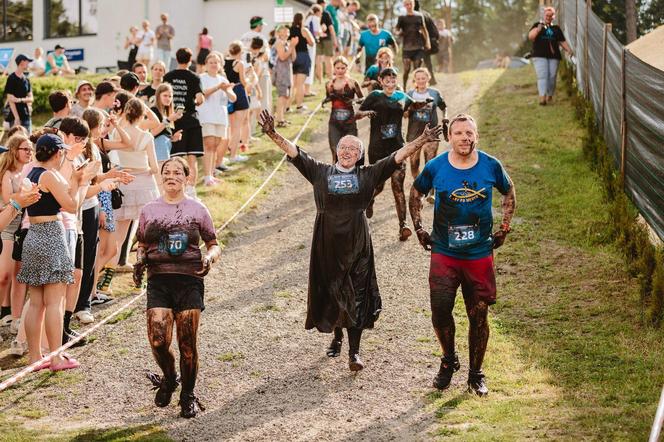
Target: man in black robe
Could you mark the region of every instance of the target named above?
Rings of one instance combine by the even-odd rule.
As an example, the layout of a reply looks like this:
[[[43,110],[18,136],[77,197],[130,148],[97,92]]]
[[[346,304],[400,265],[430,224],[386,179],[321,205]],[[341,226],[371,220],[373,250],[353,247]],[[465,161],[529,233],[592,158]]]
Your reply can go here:
[[[409,155],[417,151],[427,142],[437,141],[442,131],[442,125],[425,129],[422,135],[385,158],[369,166],[356,167],[356,163],[363,153],[363,146],[360,139],[350,134],[341,138],[337,147],[337,163],[333,165],[319,162],[275,131],[273,115],[264,110],[261,114],[259,122],[263,130],[287,155],[289,160],[313,186],[317,213],[314,228],[310,264],[306,329],[315,328],[324,333],[335,332],[335,337],[326,352],[332,358],[340,354],[343,336],[341,328],[346,328],[349,342],[349,367],[351,371],[358,371],[365,367],[358,354],[362,330],[366,328],[372,328],[382,308],[376,275],[372,243],[365,211],[372,199],[376,188],[385,182]]]

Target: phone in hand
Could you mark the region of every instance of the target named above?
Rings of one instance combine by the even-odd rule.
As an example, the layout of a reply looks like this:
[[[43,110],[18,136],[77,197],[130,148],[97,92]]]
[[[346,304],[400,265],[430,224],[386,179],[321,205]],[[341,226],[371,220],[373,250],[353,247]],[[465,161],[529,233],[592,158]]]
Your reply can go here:
[[[76,165],[75,168],[77,171],[80,170],[87,165],[90,161],[89,157],[88,159],[87,157],[86,159]]]

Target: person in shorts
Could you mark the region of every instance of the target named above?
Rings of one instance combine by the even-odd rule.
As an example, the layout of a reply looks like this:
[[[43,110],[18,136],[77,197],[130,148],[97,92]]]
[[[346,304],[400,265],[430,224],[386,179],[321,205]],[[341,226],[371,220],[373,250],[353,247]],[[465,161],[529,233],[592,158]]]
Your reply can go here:
[[[431,49],[429,37],[424,17],[420,12],[415,11],[415,7],[414,0],[404,0],[403,4],[406,10],[406,14],[399,17],[395,28],[398,34],[402,36],[403,40],[402,47],[403,48],[402,57],[404,70],[403,81],[403,88],[407,89],[407,82],[410,71],[420,67],[424,59],[426,51]]]
[[[326,74],[329,79],[333,78],[333,74],[332,59],[338,49],[338,41],[334,26],[332,17],[328,11],[324,10],[325,6],[325,0],[318,0],[317,4],[323,8],[322,14],[320,20],[320,32],[316,46],[316,76],[321,82],[323,77],[323,69],[325,69]]]
[[[200,77],[189,70],[193,53],[190,48],[179,48],[176,53],[176,58],[178,65],[176,69],[167,73],[164,77],[164,81],[172,85],[173,89],[173,101],[176,113],[182,109],[183,115],[175,124],[175,131],[182,130],[182,140],[173,143],[171,156],[186,156],[191,172],[188,177],[188,183],[187,190],[188,194],[193,195],[197,177],[197,157],[201,157],[204,153],[201,126],[197,116],[196,107],[202,105],[205,100],[201,85]]]
[[[134,267],[134,281],[138,287],[142,285],[143,273],[147,268],[147,331],[153,354],[164,375],[150,376],[158,388],[154,403],[161,408],[167,406],[178,384],[174,356],[170,349],[174,325],[176,325],[180,360],[182,388],[180,395],[181,417],[192,418],[203,408],[194,393],[198,368],[197,335],[201,312],[204,308],[204,277],[220,256],[214,225],[208,209],[197,199],[189,198],[184,192],[190,170],[183,158],[175,157],[165,162],[161,169],[164,192],[161,197],[146,205],[141,212],[138,231],[137,261]],[[199,245],[201,240],[205,243],[206,253],[202,254]]]
[[[510,229],[516,203],[514,185],[500,162],[495,158],[476,148],[478,133],[474,118],[461,113],[451,120],[449,126],[451,149],[428,162],[413,184],[410,196],[410,211],[418,239],[426,251],[432,250],[429,276],[432,323],[443,352],[440,369],[433,382],[435,388],[443,390],[449,386],[454,372],[461,368],[455,349],[455,327],[453,313],[457,288],[461,286],[469,322],[469,362],[468,391],[481,396],[489,394],[481,368],[489,338],[488,307],[496,302],[496,285],[492,251],[503,244]],[[432,189],[435,193],[433,231],[431,235],[423,228],[421,219],[422,199]],[[502,221],[499,230],[493,233],[492,192],[494,186],[502,195]]]

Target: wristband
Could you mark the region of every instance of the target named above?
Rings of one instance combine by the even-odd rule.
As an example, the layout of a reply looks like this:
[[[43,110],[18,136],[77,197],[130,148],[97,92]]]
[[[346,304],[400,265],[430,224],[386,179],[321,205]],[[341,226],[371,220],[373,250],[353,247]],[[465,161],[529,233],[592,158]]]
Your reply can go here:
[[[18,203],[18,202],[13,199],[10,199],[9,202],[10,205],[13,206],[16,211],[19,212],[23,209],[21,207]]]
[[[509,224],[504,223],[500,225],[500,230],[504,232],[505,233],[509,233],[511,232],[511,228],[510,228]]]

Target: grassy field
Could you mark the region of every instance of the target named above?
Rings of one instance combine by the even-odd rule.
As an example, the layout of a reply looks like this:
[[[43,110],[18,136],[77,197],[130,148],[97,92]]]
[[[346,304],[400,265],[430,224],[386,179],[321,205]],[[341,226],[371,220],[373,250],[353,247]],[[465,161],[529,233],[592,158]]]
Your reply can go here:
[[[472,112],[480,119],[480,148],[502,160],[515,183],[518,205],[512,233],[506,246],[496,253],[499,299],[493,310],[486,369],[491,394],[487,400],[479,400],[466,394],[451,398],[438,392],[429,397],[441,424],[439,435],[461,440],[509,440],[531,438],[621,440],[643,440],[647,438],[664,380],[664,348],[661,344],[664,333],[643,325],[636,281],[629,278],[615,245],[607,241],[607,213],[599,180],[583,160],[581,147],[583,130],[575,119],[570,100],[559,93],[553,106],[537,107],[534,73],[530,67],[519,70],[468,72],[465,77],[469,84],[480,74],[485,90]],[[460,304],[456,309],[463,326],[457,328],[457,341],[463,341],[468,332]]]

